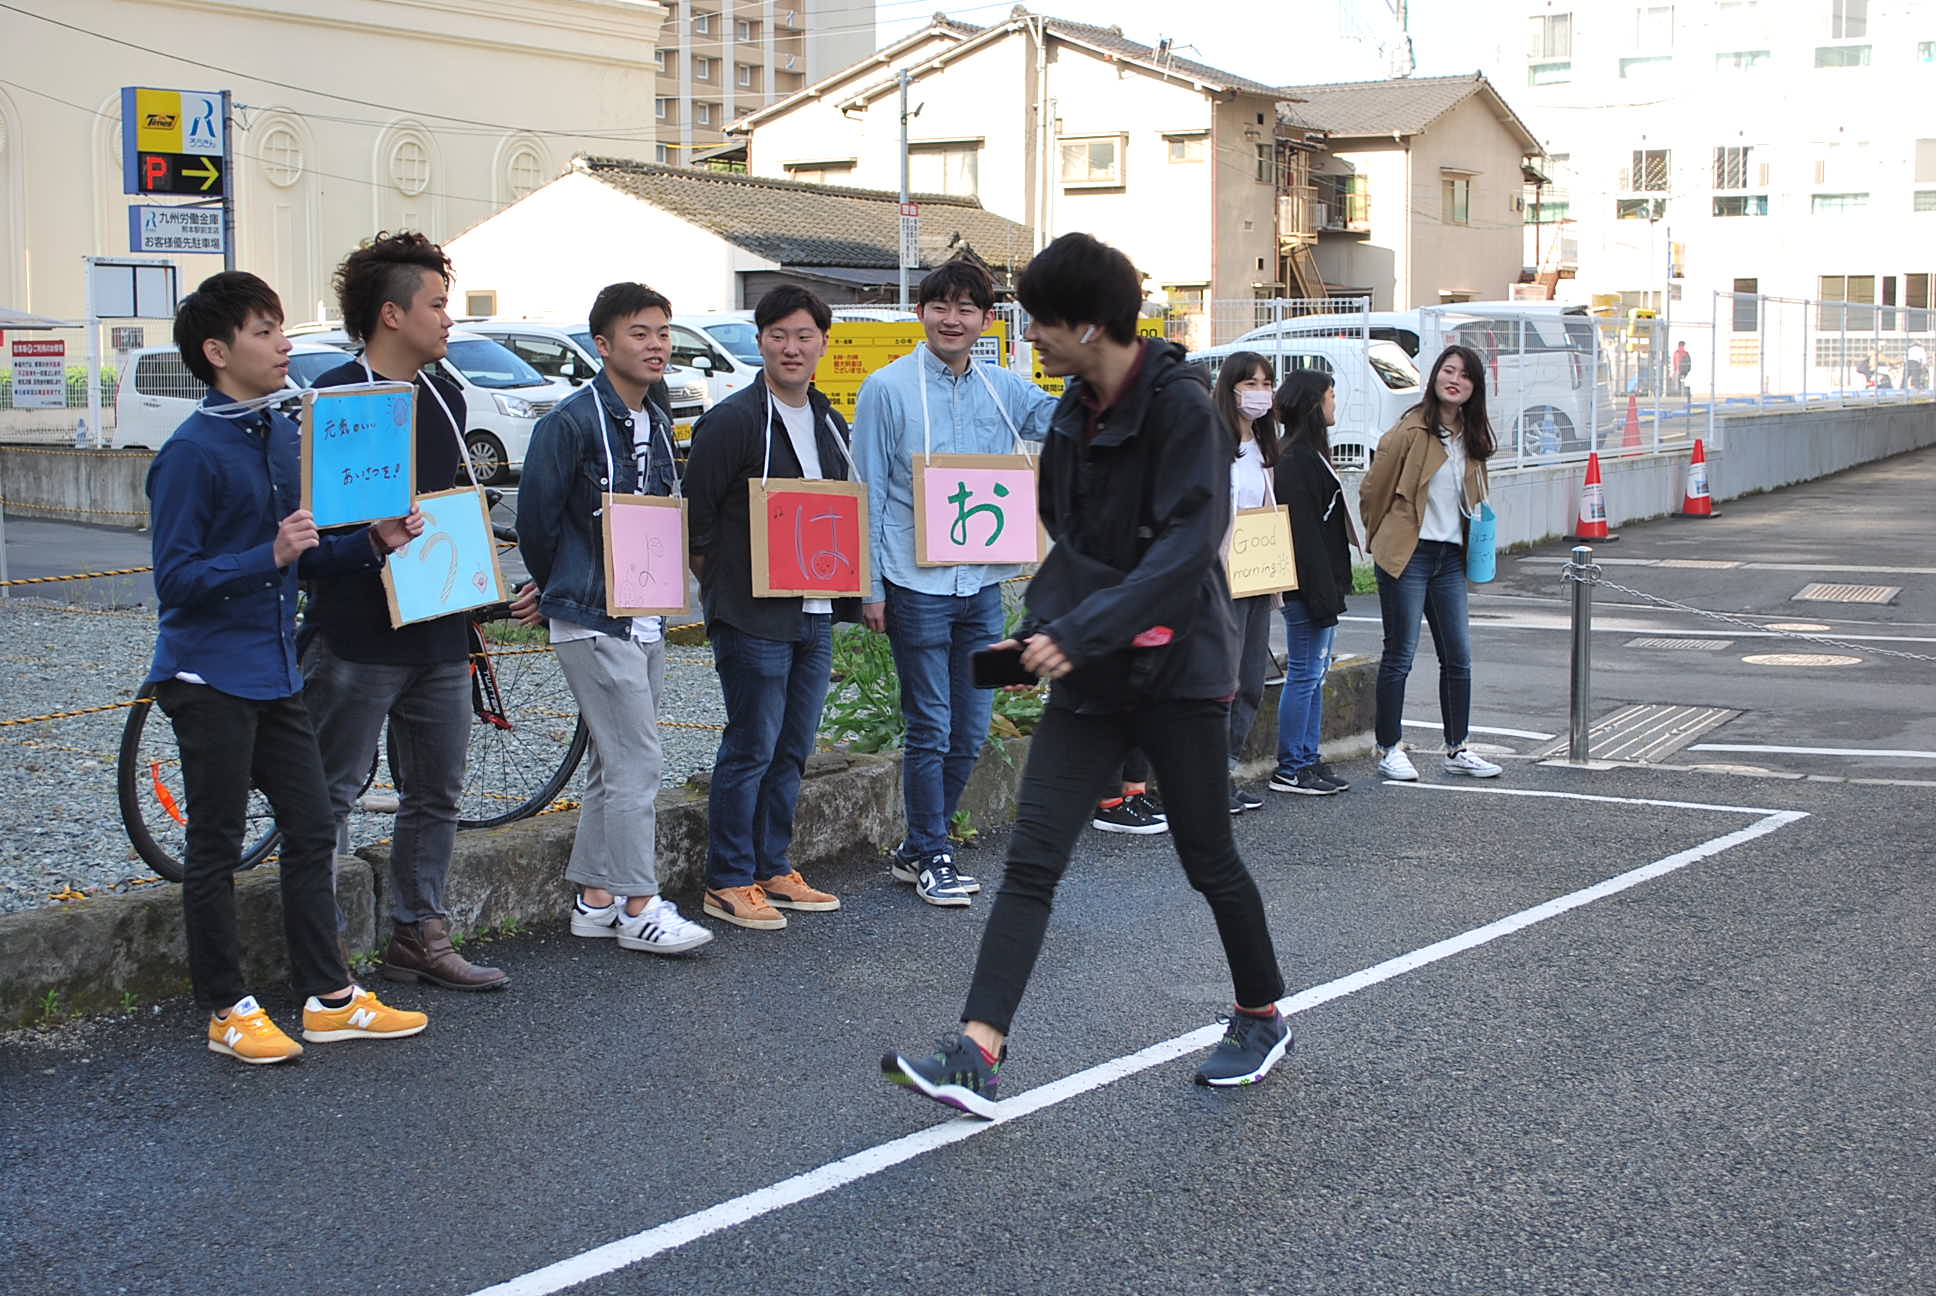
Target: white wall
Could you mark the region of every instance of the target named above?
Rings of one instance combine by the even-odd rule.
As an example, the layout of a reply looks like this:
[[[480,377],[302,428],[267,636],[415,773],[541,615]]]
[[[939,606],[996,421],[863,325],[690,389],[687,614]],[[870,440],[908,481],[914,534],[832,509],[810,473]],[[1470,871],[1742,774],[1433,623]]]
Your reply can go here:
[[[629,197],[587,175],[574,172],[466,231],[447,245],[455,270],[453,299],[462,304],[465,292],[496,291],[499,314],[563,321],[584,320],[599,289],[612,282],[636,279],[666,294],[679,314],[737,308],[737,271],[776,268],[772,262],[750,256],[729,243],[639,199]]]
[[[63,21],[133,43],[133,49],[0,10],[0,46],[8,50],[6,77],[43,94],[0,88],[0,116],[8,136],[0,151],[0,226],[7,254],[0,264],[0,302],[69,318],[83,313],[82,256],[128,254],[127,209],[133,203],[182,201],[123,196],[119,88],[125,84],[235,93],[243,123],[236,133],[237,267],[261,274],[279,290],[292,321],[314,317],[339,258],[380,228],[416,227],[442,241],[512,200],[514,179],[549,180],[578,150],[651,156],[653,51],[664,9],[645,0],[343,0],[291,9],[224,0],[64,0],[44,9]],[[176,51],[364,101],[353,103],[193,68],[142,48]],[[392,152],[407,138],[424,148],[431,168],[420,193],[405,194],[392,177]],[[184,289],[223,267],[219,256],[178,256]],[[272,154],[301,159],[296,174],[271,174]],[[470,126],[430,116],[432,111],[496,125]],[[551,134],[560,127],[594,132],[589,136]],[[166,328],[151,320],[151,339]]]
[[[1408,151],[1403,143],[1383,139],[1340,144],[1314,161],[1313,174],[1356,174],[1364,176],[1369,200],[1370,229],[1367,234],[1320,233],[1316,255],[1326,283],[1371,289],[1372,310],[1406,309],[1414,305],[1411,283],[1412,204],[1409,197],[1411,168]]]
[[[1438,305],[1443,293],[1466,293],[1472,301],[1505,299],[1523,267],[1522,146],[1503,126],[1480,94],[1469,97],[1413,140],[1410,193],[1413,239],[1409,283],[1411,299],[1400,307]],[[1461,226],[1443,220],[1443,166],[1472,170],[1468,223]]]

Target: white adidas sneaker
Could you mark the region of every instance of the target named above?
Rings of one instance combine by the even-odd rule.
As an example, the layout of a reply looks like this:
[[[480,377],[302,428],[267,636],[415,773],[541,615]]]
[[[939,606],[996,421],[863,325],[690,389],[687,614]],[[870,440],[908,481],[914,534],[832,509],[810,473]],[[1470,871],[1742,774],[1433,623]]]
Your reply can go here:
[[[654,895],[638,916],[622,915],[616,924],[616,937],[621,948],[664,954],[683,953],[700,947],[714,939],[714,932],[682,916],[673,902]]]

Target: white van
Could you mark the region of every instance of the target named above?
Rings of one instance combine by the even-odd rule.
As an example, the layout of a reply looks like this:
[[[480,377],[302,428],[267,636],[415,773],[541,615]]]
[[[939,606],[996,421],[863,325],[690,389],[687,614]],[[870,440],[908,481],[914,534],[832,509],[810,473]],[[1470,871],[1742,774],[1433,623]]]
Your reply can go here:
[[[752,311],[675,315],[671,323],[673,342],[673,363],[700,371],[705,377],[712,405],[751,384],[754,374],[763,366]]]
[[[208,389],[187,369],[174,345],[147,347],[131,352],[115,397],[117,430],[113,442],[121,448],[158,449],[206,396]],[[342,363],[344,354],[334,347],[299,340],[292,345],[288,380],[300,388],[310,386],[318,375]]]
[[[587,381],[603,366],[588,325],[552,323],[525,320],[489,319],[463,322],[462,329],[498,340],[548,379],[565,382],[575,387]],[[670,412],[682,442],[687,441],[691,425],[712,403],[705,374],[699,371],[672,362],[663,374],[671,400]]]
[[[489,485],[504,485],[521,469],[535,422],[575,389],[569,382],[548,380],[499,341],[465,329],[453,329],[448,336],[448,355],[436,365],[437,371],[463,388],[466,405],[465,441],[477,481]],[[357,349],[340,327],[323,332],[303,332],[300,341],[327,344],[349,353]]]
[[[1339,468],[1367,468],[1383,435],[1422,395],[1420,374],[1410,358],[1396,342],[1380,339],[1326,336],[1322,337],[1275,337],[1249,342],[1237,341],[1191,353],[1188,362],[1201,367],[1213,383],[1226,357],[1235,352],[1254,351],[1271,361],[1279,384],[1294,369],[1318,369],[1331,374],[1337,391],[1337,421],[1330,434],[1334,460]]]

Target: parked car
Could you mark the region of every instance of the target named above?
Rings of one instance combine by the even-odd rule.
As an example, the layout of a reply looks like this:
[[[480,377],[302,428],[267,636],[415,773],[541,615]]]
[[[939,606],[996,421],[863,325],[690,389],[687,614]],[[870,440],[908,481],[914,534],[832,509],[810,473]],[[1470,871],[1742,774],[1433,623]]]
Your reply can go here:
[[[208,389],[187,369],[174,345],[141,348],[129,354],[125,378],[116,394],[116,445],[128,448],[158,449],[205,397]],[[317,376],[343,362],[341,350],[305,339],[293,342],[290,358],[289,381],[299,387],[309,387]]]
[[[498,340],[547,378],[578,386],[597,373],[603,364],[587,324],[550,323],[526,320],[491,319],[464,322],[463,329]],[[674,363],[667,366],[664,376],[671,402],[670,411],[682,443],[688,440],[692,423],[713,403],[704,372]]]
[[[749,385],[762,364],[751,311],[677,315],[672,320],[673,349],[672,360],[677,365],[698,370],[704,375],[712,404]]]
[[[453,329],[448,338],[448,354],[437,365],[437,371],[463,388],[466,404],[464,439],[477,480],[490,485],[506,484],[521,467],[536,422],[574,389],[569,382],[549,380],[499,341],[467,329]],[[353,352],[358,348],[340,328],[319,332],[302,332],[301,341],[322,344]]]
[[[1337,390],[1337,421],[1331,433],[1334,460],[1340,468],[1367,468],[1383,435],[1422,396],[1420,373],[1402,347],[1391,341],[1358,337],[1317,337],[1275,337],[1246,342],[1240,340],[1189,354],[1188,362],[1201,367],[1213,382],[1226,357],[1234,352],[1252,350],[1271,359],[1279,382],[1296,369],[1319,369],[1331,374]]]

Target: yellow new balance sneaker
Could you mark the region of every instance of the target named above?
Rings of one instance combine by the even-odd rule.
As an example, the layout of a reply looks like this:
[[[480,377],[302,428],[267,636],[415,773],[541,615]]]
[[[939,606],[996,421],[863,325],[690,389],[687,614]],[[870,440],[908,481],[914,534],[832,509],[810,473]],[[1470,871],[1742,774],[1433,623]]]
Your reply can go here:
[[[229,1056],[249,1064],[270,1064],[294,1059],[302,1055],[304,1049],[275,1025],[251,995],[235,1004],[225,1019],[210,1014],[207,1045],[209,1050]]]
[[[420,1012],[395,1009],[381,1002],[374,993],[359,986],[355,988],[350,1002],[340,1008],[328,1008],[314,996],[307,999],[303,1013],[303,1038],[312,1042],[330,1042],[362,1038],[402,1038],[421,1033],[427,1026],[427,1016]]]

